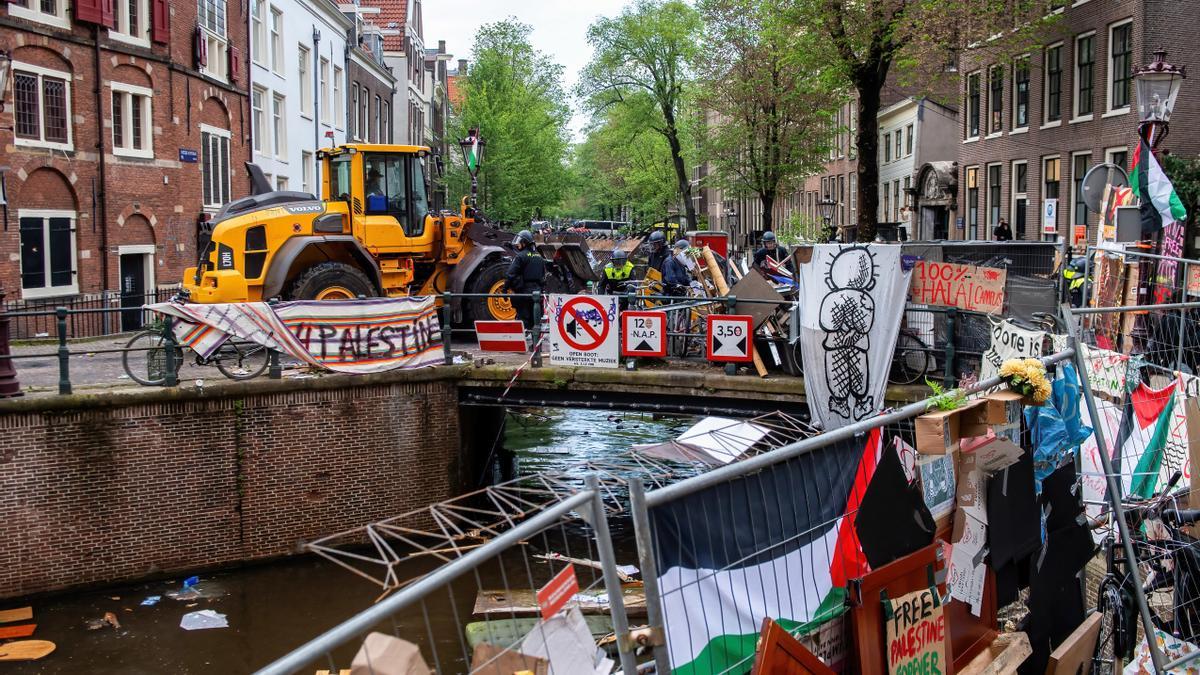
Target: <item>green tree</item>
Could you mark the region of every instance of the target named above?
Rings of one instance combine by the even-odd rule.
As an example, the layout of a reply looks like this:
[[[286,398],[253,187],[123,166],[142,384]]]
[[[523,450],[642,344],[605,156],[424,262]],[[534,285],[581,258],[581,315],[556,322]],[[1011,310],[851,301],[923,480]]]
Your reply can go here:
[[[529,41],[530,27],[511,18],[483,26],[475,38],[470,67],[461,88],[463,102],[451,121],[452,133],[458,138],[465,137],[471,128],[478,128],[487,145],[479,176],[481,209],[492,219],[517,222],[527,221],[540,210],[558,206],[569,187],[568,157],[570,112],[562,80],[563,67],[532,47]],[[459,157],[453,159],[449,172],[450,184],[458,195],[469,191],[469,176]]]
[[[671,150],[665,138],[651,128],[648,122],[655,115],[655,106],[648,94],[636,93],[617,104],[609,107],[598,113],[587,130],[586,140],[577,149],[573,166],[576,174],[576,186],[583,215],[599,218],[621,207],[628,207],[634,220],[647,223],[663,220],[676,200],[678,187],[675,178]]]
[[[879,199],[878,188],[878,114],[881,108],[882,93],[893,65],[902,65],[912,81],[931,85],[944,75],[945,66],[966,50],[1007,51],[1009,55],[1021,52],[1037,39],[1055,6],[1061,6],[1063,0],[794,0],[788,15],[798,30],[811,30],[823,36],[832,52],[832,62],[857,93],[858,209],[858,232],[860,239],[869,240],[875,237]],[[1002,42],[988,39],[999,33],[1005,34]]]
[[[697,11],[680,0],[637,0],[618,16],[601,18],[589,27],[588,40],[594,50],[593,57],[582,73],[579,91],[593,113],[599,113],[640,93],[648,96],[655,112],[647,121],[648,126],[664,138],[669,149],[679,198],[683,202],[689,227],[695,228],[697,221],[685,155],[684,102],[692,64],[698,52],[701,21]]]
[[[703,0],[699,5],[705,21],[704,43],[724,46],[719,50],[709,50],[700,60],[699,102],[709,119],[701,145],[710,167],[710,183],[738,196],[757,196],[761,205],[763,229],[773,230],[773,207],[778,194],[791,191],[805,177],[819,171],[828,152],[827,120],[844,98],[839,91],[838,73],[830,71],[814,32],[799,29],[783,18],[791,0]]]

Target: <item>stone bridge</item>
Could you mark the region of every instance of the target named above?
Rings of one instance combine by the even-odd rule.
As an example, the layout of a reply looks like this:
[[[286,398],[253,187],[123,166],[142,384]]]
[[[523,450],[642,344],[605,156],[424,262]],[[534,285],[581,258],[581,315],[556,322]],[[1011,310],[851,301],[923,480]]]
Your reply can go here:
[[[739,415],[775,410],[804,414],[802,378],[727,376],[714,369],[632,371],[562,368],[526,369],[507,392],[514,365],[440,367],[369,375],[217,383],[52,396],[0,400],[0,518],[8,535],[0,552],[0,598],[214,568],[293,554],[307,540],[417,508],[470,489],[484,459],[471,449],[490,446],[504,420],[503,406],[603,407],[646,412]],[[919,390],[888,392],[897,402],[919,398]]]

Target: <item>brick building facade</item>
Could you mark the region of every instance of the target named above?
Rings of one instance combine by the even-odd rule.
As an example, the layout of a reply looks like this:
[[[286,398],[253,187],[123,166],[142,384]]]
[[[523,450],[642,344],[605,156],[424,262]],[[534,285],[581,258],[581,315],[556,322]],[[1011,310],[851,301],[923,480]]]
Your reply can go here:
[[[113,4],[99,0],[17,0],[0,13],[0,45],[11,57],[9,84],[1,94],[0,139],[4,149],[0,170],[7,197],[6,217],[0,235],[0,281],[12,299],[56,301],[111,289],[151,291],[156,285],[179,282],[182,269],[196,260],[197,220],[229,200],[247,194],[250,185],[242,166],[249,157],[246,86],[247,18],[244,4],[216,0],[170,3],[165,0],[136,0]]]
[[[1084,232],[1089,242],[1095,240],[1097,217],[1082,204],[1080,182],[1089,167],[1108,160],[1128,170],[1138,141],[1138,120],[1133,72],[1152,60],[1152,51],[1161,46],[1169,51],[1168,61],[1187,66],[1197,52],[1189,42],[1200,28],[1200,16],[1191,4],[1166,0],[1078,0],[1064,8],[1048,30],[1049,38],[1015,58],[996,56],[1004,49],[984,49],[964,55],[960,62],[960,91],[959,210],[951,239],[989,238],[1000,219],[1008,221],[1017,239],[1052,240],[1063,234],[1075,245]],[[1172,118],[1175,128],[1159,148],[1194,156],[1200,149],[1200,136],[1187,131],[1190,125],[1200,125],[1200,85],[1185,80]],[[1046,198],[1059,199],[1055,223],[1042,222]]]

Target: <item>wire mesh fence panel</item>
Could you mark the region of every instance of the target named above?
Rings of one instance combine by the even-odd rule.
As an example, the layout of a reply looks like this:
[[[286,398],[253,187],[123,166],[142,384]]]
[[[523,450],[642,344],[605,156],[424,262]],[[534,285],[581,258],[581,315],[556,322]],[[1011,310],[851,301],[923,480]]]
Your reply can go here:
[[[1082,492],[1093,533],[1102,553],[1101,563],[1090,566],[1091,603],[1104,615],[1096,667],[1106,673],[1126,662],[1151,673],[1155,665],[1138,616],[1147,611],[1165,661],[1176,660],[1200,642],[1200,553],[1191,523],[1197,514],[1188,511],[1200,504],[1189,498],[1198,481],[1192,477],[1190,446],[1200,434],[1200,409],[1197,405],[1200,380],[1196,376],[1200,344],[1192,335],[1200,335],[1200,302],[1183,304],[1167,303],[1077,310],[1082,339],[1080,360],[1089,382],[1094,415],[1085,406],[1083,422],[1097,432],[1085,442],[1080,455]],[[1124,509],[1127,541],[1123,540],[1113,505],[1115,499]],[[1136,570],[1144,600],[1132,589]],[[1163,300],[1182,289],[1165,287]],[[1125,267],[1136,275],[1141,261]],[[1130,560],[1126,544],[1132,548],[1134,559]]]

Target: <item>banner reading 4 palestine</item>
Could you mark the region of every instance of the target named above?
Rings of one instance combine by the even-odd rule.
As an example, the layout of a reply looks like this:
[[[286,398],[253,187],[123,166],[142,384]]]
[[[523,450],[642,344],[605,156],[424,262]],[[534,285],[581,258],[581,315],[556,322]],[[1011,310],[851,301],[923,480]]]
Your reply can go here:
[[[212,354],[229,338],[257,343],[296,358],[305,363],[338,372],[361,374],[434,365],[442,360],[441,334],[436,308],[431,297],[417,298],[385,298],[348,301],[298,301],[269,304],[260,302],[242,303],[192,304],[163,303],[148,305],[147,309],[169,315],[178,320],[174,327],[177,341],[206,357]]]
[[[838,582],[847,576],[832,567],[850,564],[839,554],[841,528],[864,443],[852,439],[773,465],[763,471],[700,491],[649,510],[668,649],[674,674],[744,673],[750,670],[763,617],[770,617],[802,641],[845,610],[846,590]],[[873,453],[878,446],[877,438],[867,449]]]

